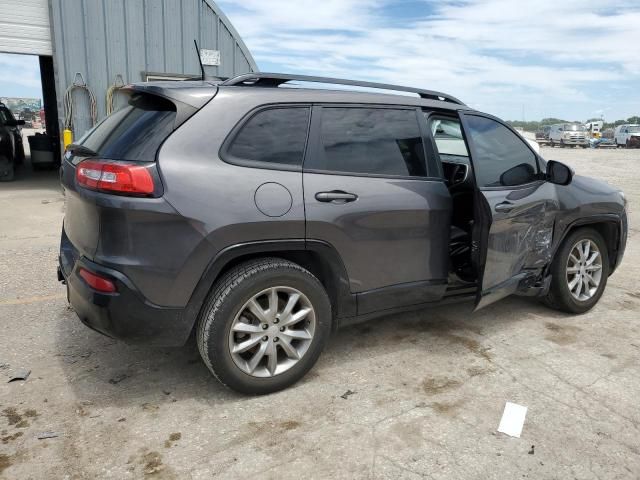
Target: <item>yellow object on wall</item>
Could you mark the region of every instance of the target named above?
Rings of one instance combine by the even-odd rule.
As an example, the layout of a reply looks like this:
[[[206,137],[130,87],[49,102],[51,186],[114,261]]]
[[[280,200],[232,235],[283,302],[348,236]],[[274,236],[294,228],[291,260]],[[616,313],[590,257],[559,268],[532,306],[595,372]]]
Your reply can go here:
[[[73,141],[73,132],[69,129],[65,129],[63,132],[63,140],[64,148],[66,151],[66,149]]]

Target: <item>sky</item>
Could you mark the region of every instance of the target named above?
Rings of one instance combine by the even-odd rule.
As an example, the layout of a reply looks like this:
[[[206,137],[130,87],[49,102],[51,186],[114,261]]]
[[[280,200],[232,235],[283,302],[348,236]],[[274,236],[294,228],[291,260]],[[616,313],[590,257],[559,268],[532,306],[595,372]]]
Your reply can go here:
[[[538,120],[549,116],[579,121],[601,116],[610,121],[640,114],[640,2],[625,0],[356,0],[216,0],[251,50],[260,70],[341,77],[398,84],[443,91],[460,99],[472,107],[511,120]],[[37,58],[0,54],[0,96],[41,97]]]
[[[42,98],[40,74],[38,57],[34,56],[10,54],[4,54],[0,53],[0,97],[15,97]]]
[[[640,114],[640,2],[608,0],[326,0],[217,0],[238,31],[256,60],[260,70],[351,78],[420,87],[449,93],[474,108],[511,120],[537,120],[547,117],[581,120],[597,117],[613,120]]]

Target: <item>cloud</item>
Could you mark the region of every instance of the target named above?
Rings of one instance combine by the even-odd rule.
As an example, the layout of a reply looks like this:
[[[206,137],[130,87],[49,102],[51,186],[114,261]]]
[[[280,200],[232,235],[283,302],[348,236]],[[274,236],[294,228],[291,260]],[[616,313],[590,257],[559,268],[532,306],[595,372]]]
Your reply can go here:
[[[609,108],[612,114],[631,116],[630,108],[640,108],[640,92],[632,87],[640,81],[640,57],[635,50],[640,43],[640,8],[615,0],[605,2],[589,0],[541,0],[517,2],[510,0],[449,0],[431,1],[351,0],[303,1],[275,0],[246,0],[241,3],[224,0],[218,2],[237,28],[261,67],[291,72],[344,77],[411,85],[445,91],[465,101],[470,105],[506,117],[520,117],[524,105],[529,112],[529,118],[546,116],[585,117],[594,111]]]

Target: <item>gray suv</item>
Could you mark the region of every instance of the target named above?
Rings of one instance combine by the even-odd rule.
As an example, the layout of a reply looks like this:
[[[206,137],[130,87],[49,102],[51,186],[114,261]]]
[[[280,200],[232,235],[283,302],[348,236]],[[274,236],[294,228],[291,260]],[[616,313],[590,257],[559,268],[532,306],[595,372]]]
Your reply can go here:
[[[129,104],[105,119],[65,154],[61,172],[67,203],[61,242],[59,279],[66,283],[69,301],[84,324],[102,333],[132,343],[181,346],[194,334],[203,360],[220,382],[242,393],[270,393],[295,383],[314,365],[334,328],[371,317],[468,299],[479,309],[511,294],[537,296],[556,309],[576,313],[586,312],[600,299],[609,276],[621,262],[627,238],[626,201],[621,191],[597,180],[574,175],[568,166],[541,158],[518,133],[495,117],[475,111],[449,95],[427,90],[326,78],[253,73],[220,82],[194,81],[129,85]],[[367,87],[367,91],[291,88],[292,81]],[[370,93],[379,88],[389,93]]]

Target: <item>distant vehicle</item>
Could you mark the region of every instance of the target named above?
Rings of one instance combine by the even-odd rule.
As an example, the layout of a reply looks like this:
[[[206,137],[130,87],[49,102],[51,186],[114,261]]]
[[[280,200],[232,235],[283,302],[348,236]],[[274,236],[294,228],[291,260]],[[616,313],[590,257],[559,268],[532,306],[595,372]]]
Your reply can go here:
[[[589,141],[586,129],[583,125],[575,123],[562,123],[553,125],[550,128],[549,139],[551,146],[559,145],[560,147],[571,146],[580,146],[584,148],[589,148]]]
[[[538,130],[535,134],[536,141],[537,140],[549,140],[549,135],[551,127],[549,126],[545,126]]]
[[[626,124],[618,126],[615,130],[614,137],[616,146],[621,147],[632,148],[636,148],[640,147],[640,125],[634,124]]]
[[[611,128],[608,128],[602,131],[602,138],[605,139],[611,139],[613,142],[615,130]]]
[[[15,165],[23,162],[24,158],[24,151],[20,126],[24,125],[24,120],[16,120],[11,111],[2,103],[0,103],[0,181],[9,181],[13,180],[14,176]]]
[[[585,128],[590,135],[591,138],[600,138],[602,129],[604,126],[604,121],[595,121],[591,122],[588,122],[584,124]]]

